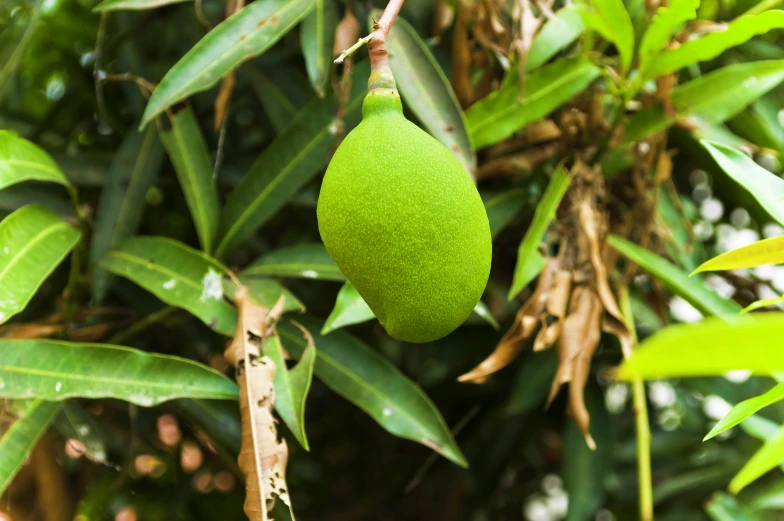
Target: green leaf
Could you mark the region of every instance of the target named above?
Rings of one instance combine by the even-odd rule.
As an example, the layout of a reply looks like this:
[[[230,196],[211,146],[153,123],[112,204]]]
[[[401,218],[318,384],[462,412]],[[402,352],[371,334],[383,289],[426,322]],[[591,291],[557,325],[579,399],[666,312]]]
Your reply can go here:
[[[482,319],[495,329],[498,330],[500,329],[500,325],[489,309],[485,303],[481,301],[478,301],[473,310],[473,313]]]
[[[207,146],[191,107],[187,106],[177,112],[171,120],[171,129],[161,132],[161,139],[168,153],[176,172],[197,231],[202,248],[207,254],[212,251],[218,228],[218,220],[219,204],[217,191],[213,179],[213,166]]]
[[[740,314],[741,306],[729,299],[723,299],[698,278],[689,276],[688,274],[665,259],[618,236],[610,235],[607,243],[635,264],[658,279],[665,287],[688,302],[706,316],[730,316]]]
[[[784,383],[779,383],[769,391],[759,396],[745,400],[735,405],[727,415],[718,422],[704,438],[703,441],[710,439],[723,432],[737,425],[753,414],[766,407],[784,399]]]
[[[93,12],[99,12],[121,10],[141,10],[152,9],[173,4],[194,1],[192,0],[105,0],[93,8]]]
[[[37,441],[53,421],[61,404],[39,400],[32,400],[19,405],[15,412],[16,418],[0,437],[0,495],[4,494],[17,472],[26,461]]]
[[[778,304],[784,302],[784,295],[779,297],[774,297],[765,299],[761,299],[754,302],[745,307],[742,311],[744,313],[750,312],[758,309]]]
[[[80,343],[52,340],[0,340],[0,396],[13,399],[30,398],[58,401],[73,397],[122,399],[141,406],[150,407],[171,399],[185,397],[197,398],[236,399],[238,395],[237,386],[221,373],[196,362],[175,356],[147,353],[136,349],[104,344]]]
[[[3,97],[6,90],[11,84],[10,80],[16,78],[19,71],[20,64],[26,53],[42,19],[43,8],[44,0],[36,0],[32,6],[31,12],[27,26],[16,44],[14,49],[7,58],[0,70],[0,101],[3,101]],[[15,24],[5,24],[11,27]]]
[[[669,326],[645,340],[629,359],[618,369],[618,375],[624,379],[639,377],[649,379],[688,376],[722,375],[733,370],[748,370],[757,375],[763,375],[784,371],[784,357],[780,356],[779,340],[784,323],[784,314],[776,312],[756,314],[754,319],[736,320],[729,322],[711,317],[697,324],[682,324]]]
[[[333,0],[314,0],[314,7],[310,13],[303,21],[300,36],[301,45],[306,67],[311,84],[319,97],[323,98],[329,85],[332,68],[332,61],[335,33],[338,22],[338,12]]]
[[[761,147],[777,151],[781,154],[784,150],[784,127],[778,121],[778,104],[769,93],[758,99],[745,110],[727,122],[734,132]]]
[[[727,66],[679,86],[672,92],[672,100],[679,114],[684,115],[696,115],[711,123],[720,123],[739,113],[745,107],[784,81],[784,60],[770,60],[735,64]]]
[[[483,199],[490,226],[492,239],[495,239],[511,221],[522,209],[526,205],[527,193],[525,189],[511,189],[502,192],[490,194],[482,193]]]
[[[708,271],[716,271],[755,267],[770,264],[778,264],[784,262],[784,236],[780,236],[758,241],[749,245],[721,254],[707,261],[698,267],[693,273],[698,273]]]
[[[725,493],[717,493],[709,502],[706,506],[706,511],[713,521],[761,521],[759,517],[749,512],[741,506],[735,498]]]
[[[466,112],[466,116],[470,133],[476,148],[486,147],[507,138],[527,125],[546,116],[579,94],[593,82],[600,74],[600,69],[584,57],[575,57],[556,61],[527,75],[525,85],[525,96],[522,102],[518,101],[518,81],[505,81],[503,86],[469,108]]]
[[[84,453],[86,457],[95,462],[108,464],[106,444],[104,440],[103,431],[94,418],[82,405],[72,401],[68,401],[62,404],[62,410],[54,422],[55,427],[61,435],[67,439],[77,439],[84,447]]]
[[[260,257],[242,272],[242,276],[274,276],[339,281],[344,281],[345,278],[327,252],[322,242],[321,243],[304,244],[280,248]]]
[[[525,69],[531,71],[539,67],[570,45],[583,33],[584,27],[579,8],[575,6],[567,6],[557,11],[554,17],[545,23],[536,35],[526,58]]]
[[[240,277],[240,281],[248,290],[248,294],[252,300],[258,304],[271,309],[279,299],[281,294],[285,295],[284,312],[291,311],[304,311],[306,306],[292,293],[286,288],[273,279],[258,277],[250,277],[244,275]],[[228,278],[223,279],[224,294],[233,300],[233,297],[236,291],[236,286],[232,280]]]
[[[664,48],[674,33],[686,22],[695,19],[697,15],[696,10],[699,4],[699,0],[675,0],[668,6],[658,8],[656,15],[644,34],[638,51],[639,61],[639,70],[643,78],[650,63]]]
[[[237,317],[235,309],[224,299],[222,280],[227,269],[211,257],[170,238],[138,236],[128,239],[101,259],[100,265],[111,272],[129,279],[153,294],[169,305],[185,309],[216,331],[230,337],[235,330]]]
[[[109,250],[136,232],[142,216],[147,192],[155,184],[164,154],[164,150],[154,126],[141,133],[133,131],[127,133],[120,148],[115,155],[110,166],[98,206],[90,252],[90,260],[94,265]],[[95,266],[92,277],[92,292],[94,304],[100,303],[105,297],[110,285],[110,278],[108,272]]]
[[[29,141],[22,138],[9,130],[0,130],[0,189],[25,181],[31,181],[54,182],[69,187],[69,182],[60,170],[57,164],[45,151]]]
[[[745,502],[751,509],[756,511],[763,510],[780,510],[784,509],[784,481],[779,480],[769,484],[761,489],[758,489],[753,492],[751,497],[747,497]]]
[[[0,324],[23,310],[44,281],[64,259],[80,239],[82,234],[48,209],[35,205],[26,205],[8,216],[0,224],[0,287],[3,291],[0,295]]]
[[[326,335],[330,332],[345,326],[359,323],[374,319],[375,315],[360,295],[351,282],[346,281],[338,293],[335,305],[331,313],[327,319],[321,331],[321,335]]]
[[[720,144],[706,141],[701,141],[703,145],[723,171],[756,199],[769,216],[780,224],[784,225],[784,180],[755,163],[751,158],[736,150]]]
[[[252,87],[270,123],[278,134],[285,129],[296,116],[304,104],[312,98],[312,93],[305,77],[299,78],[296,70],[289,70],[285,68],[262,72],[258,68],[250,66],[242,71],[248,76]],[[268,76],[265,72],[269,73],[272,77]]]
[[[462,110],[449,81],[429,49],[409,23],[399,17],[393,25],[386,42],[389,52],[389,63],[399,90],[407,106],[417,117],[428,132],[448,148],[458,159],[469,174],[474,176],[476,168],[476,159]]]
[[[142,128],[169,107],[191,95],[208,89],[220,81],[222,77],[248,59],[266,51],[306,16],[314,4],[314,0],[266,0],[252,3],[219,24],[204,37],[178,62],[167,73],[155,89],[146,107],[141,124]]]
[[[560,203],[569,185],[570,179],[569,174],[562,168],[558,168],[553,174],[546,190],[536,209],[532,222],[518,248],[518,256],[512,283],[507,298],[511,300],[528,284],[537,276],[545,264],[545,260],[539,249],[543,236],[553,219]]]
[[[614,44],[618,52],[622,67],[621,71],[624,76],[631,66],[634,50],[634,28],[626,8],[621,0],[591,0],[590,4],[595,11],[582,10],[581,13],[585,26],[594,30],[607,40]]]
[[[355,338],[342,331],[337,331],[328,336],[314,335],[317,349],[315,368],[315,374],[323,383],[368,414],[386,430],[395,436],[412,440],[427,446],[461,466],[466,467],[467,463],[446,424],[435,406],[418,385],[404,375],[386,359]],[[301,357],[307,344],[299,329],[287,323],[280,323],[279,334],[289,352],[295,357]],[[311,333],[320,330],[323,325],[317,320],[306,316],[299,320]]]
[[[781,426],[774,436],[767,440],[763,445],[748,461],[732,480],[729,486],[730,492],[736,494],[752,482],[784,461],[784,426]]]
[[[549,349],[542,352],[530,354],[523,362],[522,366],[518,372],[512,385],[508,402],[504,408],[504,413],[509,416],[528,413],[540,406],[544,405],[559,363],[556,350]]]
[[[305,430],[305,403],[311,384],[316,356],[316,349],[312,344],[306,348],[297,365],[292,370],[287,369],[279,337],[273,336],[264,341],[263,347],[264,355],[270,357],[277,367],[274,378],[275,402],[275,409],[304,449],[309,450],[309,446]]]
[[[315,99],[304,108],[291,123],[262,153],[230,196],[221,214],[221,240],[217,250],[217,257],[222,257],[246,239],[281,208],[328,162],[330,147],[336,142],[334,109],[335,103],[334,96],[330,95],[323,99]],[[347,132],[358,119],[366,88],[364,81],[368,75],[368,63],[354,66],[352,92],[346,110],[345,123]]]
[[[723,31],[710,32],[700,38],[686,41],[678,47],[661,53],[651,64],[646,77],[651,78],[672,72],[698,62],[710,60],[717,57],[726,50],[743,43],[757,35],[763,34],[775,28],[784,28],[784,11],[772,10],[756,15],[742,16],[729,23]]]

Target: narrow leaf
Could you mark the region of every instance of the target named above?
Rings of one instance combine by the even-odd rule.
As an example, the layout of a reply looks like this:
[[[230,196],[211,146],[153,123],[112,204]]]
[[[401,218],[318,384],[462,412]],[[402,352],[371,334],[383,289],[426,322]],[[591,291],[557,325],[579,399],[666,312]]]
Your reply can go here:
[[[90,252],[90,260],[94,264],[109,250],[136,232],[144,211],[146,194],[156,181],[159,169],[163,160],[164,150],[155,128],[151,127],[142,133],[131,131],[125,137],[110,166],[98,206]],[[101,303],[109,289],[110,281],[109,274],[99,267],[95,267],[92,276],[92,291],[94,303]]]
[[[779,383],[769,391],[761,395],[743,401],[735,405],[729,413],[717,423],[705,437],[703,441],[710,439],[723,432],[737,425],[750,416],[762,409],[784,399],[784,383]]]
[[[706,504],[706,511],[713,521],[761,521],[760,516],[742,507],[734,497],[724,493],[718,493]]]
[[[0,495],[4,494],[19,469],[23,466],[39,438],[54,420],[61,404],[39,400],[31,400],[21,404],[14,413],[16,418],[0,437]]]
[[[720,144],[702,141],[702,145],[706,148],[721,169],[757,200],[768,215],[780,224],[784,225],[784,180],[756,164],[751,158],[736,150]]]
[[[188,106],[178,111],[171,120],[171,128],[161,134],[161,139],[174,166],[176,172],[197,231],[202,249],[209,254],[212,250],[218,227],[218,196],[213,179],[213,166],[207,146],[192,109]]]
[[[729,322],[711,317],[697,324],[680,324],[667,327],[645,340],[631,358],[618,369],[618,376],[624,379],[639,377],[650,379],[689,376],[722,375],[733,370],[748,370],[757,375],[764,375],[784,371],[784,359],[780,355],[779,341],[784,323],[784,314],[777,312],[757,314],[754,319],[738,320]]]
[[[614,44],[620,57],[622,75],[627,73],[631,65],[634,49],[634,29],[631,20],[622,0],[591,0],[590,4],[595,11],[582,11],[583,22],[586,26],[595,30],[607,40]]]
[[[711,32],[700,38],[687,41],[676,48],[668,50],[662,53],[653,61],[647,74],[650,78],[673,72],[695,63],[710,60],[717,57],[727,49],[741,44],[757,35],[763,34],[775,28],[784,28],[784,11],[776,10],[771,10],[756,15],[742,16],[726,25],[726,30]]]
[[[474,314],[483,320],[496,330],[500,330],[500,325],[486,304],[480,300],[478,301],[473,310]]]
[[[346,281],[338,293],[335,305],[331,313],[327,319],[321,331],[321,335],[326,335],[330,332],[345,326],[359,323],[374,319],[375,315],[360,295],[351,282]]]
[[[63,174],[55,161],[40,147],[8,130],[0,130],[0,190],[17,183],[27,181],[36,181],[53,182],[66,186],[70,183]]]
[[[536,277],[544,266],[545,260],[539,249],[543,236],[554,217],[557,209],[569,185],[570,179],[569,174],[562,168],[558,168],[553,174],[546,190],[535,211],[534,217],[518,249],[518,255],[512,283],[507,298],[511,300],[528,284]]]
[[[600,69],[584,57],[578,57],[559,60],[533,72],[526,77],[525,90],[525,97],[522,102],[518,101],[518,81],[505,81],[503,87],[471,106],[466,113],[469,130],[475,146],[481,148],[505,139],[529,124],[546,116],[579,94],[593,82],[600,74]]]
[[[326,280],[343,281],[345,278],[327,252],[322,242],[321,243],[304,244],[280,248],[262,256],[242,272],[243,276],[253,277],[258,276],[274,276]]]
[[[182,397],[222,399],[237,399],[237,387],[222,374],[208,367],[180,357],[148,353],[130,348],[101,344],[76,343],[52,340],[0,340],[0,373],[1,377],[0,396],[13,399],[30,398],[58,401],[73,397],[94,398],[116,398],[147,407],[169,400]]]
[[[327,336],[315,335],[316,353],[315,375],[330,388],[366,412],[385,429],[394,435],[424,444],[464,468],[467,463],[445,422],[433,403],[417,385],[404,375],[386,359],[355,338],[342,331],[336,331]],[[289,352],[297,358],[302,356],[307,345],[300,330],[283,322],[279,327],[279,333]],[[323,325],[309,317],[302,317],[301,322],[310,332],[319,331]]]
[[[192,0],[105,0],[93,8],[94,12],[112,11],[119,10],[143,10],[152,9],[173,4],[194,1]]]
[[[525,68],[527,72],[536,69],[545,63],[558,53],[573,43],[583,32],[585,28],[578,7],[571,5],[558,10],[553,18],[549,19],[537,33],[526,58]]]
[[[204,37],[176,64],[166,74],[152,94],[145,110],[141,124],[142,128],[167,108],[193,94],[211,88],[226,74],[248,59],[263,53],[295,26],[313,8],[314,0],[268,0],[250,4],[215,27]]]
[[[784,236],[780,236],[758,241],[749,245],[721,254],[707,261],[698,267],[693,273],[698,273],[708,271],[719,271],[755,267],[764,265],[784,263]]]
[[[639,60],[639,71],[644,74],[650,63],[664,48],[675,32],[686,22],[695,19],[697,15],[696,10],[699,4],[699,0],[674,0],[669,6],[659,7],[653,20],[644,33],[638,52]]]
[[[312,92],[304,75],[300,78],[297,70],[292,70],[277,67],[273,70],[263,72],[253,66],[243,70],[248,76],[252,87],[270,123],[277,133],[282,132],[296,116],[301,108],[312,98]]]
[[[744,466],[732,480],[729,486],[730,492],[736,494],[748,485],[784,461],[784,425],[775,433],[775,435],[766,441],[763,445],[748,461]]]
[[[222,280],[226,272],[226,268],[210,257],[179,242],[168,238],[138,236],[125,241],[117,248],[111,251],[100,261],[100,265],[111,272],[129,279],[170,305],[185,309],[216,331],[228,336],[234,333],[237,317],[235,310],[224,298]]]
[[[44,281],[64,259],[80,239],[82,234],[45,207],[34,205],[26,205],[8,216],[0,224],[0,287],[3,291],[0,295],[0,324],[23,310]]]
[[[399,17],[394,23],[387,39],[390,66],[394,74],[395,80],[408,108],[414,113],[430,134],[447,147],[458,159],[469,174],[473,177],[476,169],[476,159],[462,110],[449,80],[427,46],[410,24]]]
[[[291,123],[262,153],[230,196],[221,214],[221,239],[216,256],[221,257],[237,246],[279,210],[328,162],[330,146],[336,141],[336,132],[334,108],[336,103],[332,95],[322,99],[315,99],[306,106]],[[366,91],[365,80],[369,74],[368,64],[355,66],[352,93],[346,109],[345,123],[347,131],[358,121],[363,98]]]
[[[275,364],[277,368],[274,379],[275,397],[275,409],[299,442],[306,450],[310,450],[305,430],[305,401],[310,388],[316,356],[316,351],[311,338],[309,344],[297,365],[291,370],[287,370],[281,343],[279,337],[273,336],[263,343],[263,351]]]
[[[332,68],[332,59],[336,27],[338,23],[338,12],[333,0],[314,0],[314,7],[303,21],[300,36],[301,45],[310,82],[319,97],[324,97],[329,84]]]
[[[492,239],[495,239],[520,211],[526,203],[526,190],[522,189],[512,189],[503,192],[492,194],[482,194],[486,211],[490,226]]]
[[[608,239],[608,244],[617,250],[635,264],[658,279],[673,293],[681,297],[688,302],[706,316],[726,316],[737,315],[741,310],[740,305],[729,299],[722,298],[695,276],[690,278],[688,274],[665,259],[618,236],[610,235]]]
[[[290,291],[275,280],[269,278],[257,277],[251,277],[243,275],[240,279],[241,284],[247,287],[249,298],[259,305],[266,307],[273,307],[282,294],[285,296],[284,312],[291,311],[304,311],[306,306]],[[237,289],[233,281],[227,277],[223,279],[224,294],[232,298]]]

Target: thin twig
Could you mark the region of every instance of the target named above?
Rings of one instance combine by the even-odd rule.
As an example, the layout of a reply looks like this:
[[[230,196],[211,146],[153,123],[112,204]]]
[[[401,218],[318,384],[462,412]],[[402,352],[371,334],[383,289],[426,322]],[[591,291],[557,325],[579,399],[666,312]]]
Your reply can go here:
[[[360,48],[368,43],[371,39],[373,35],[369,35],[359,39],[356,43],[347,49],[341,52],[341,54],[333,62],[340,65],[346,58],[350,56]]]
[[[341,63],[347,57],[363,46],[367,44],[371,58],[371,71],[379,71],[379,67],[384,65],[382,62],[386,61],[386,48],[385,46],[386,38],[405,0],[390,0],[385,9],[381,18],[376,22],[374,22],[374,30],[367,36],[358,40],[356,44],[342,52],[335,61],[335,63]]]
[[[96,38],[96,42],[94,50],[94,55],[95,59],[93,72],[95,84],[97,109],[98,118],[100,122],[104,122],[106,110],[103,89],[103,79],[105,79],[105,74],[101,67],[103,60],[103,46],[106,35],[106,28],[108,21],[109,12],[105,11],[101,13]]]

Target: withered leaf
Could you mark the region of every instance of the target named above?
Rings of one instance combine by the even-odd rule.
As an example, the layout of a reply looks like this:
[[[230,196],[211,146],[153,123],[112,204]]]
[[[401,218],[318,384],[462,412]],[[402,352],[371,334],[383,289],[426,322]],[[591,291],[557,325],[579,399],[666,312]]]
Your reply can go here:
[[[275,326],[283,311],[284,295],[270,310],[251,301],[245,287],[239,286],[234,298],[238,308],[238,324],[235,336],[224,355],[236,366],[236,377],[240,390],[240,406],[242,429],[242,441],[238,460],[239,466],[246,478],[246,498],[244,506],[245,512],[251,521],[267,521],[269,512],[277,496],[291,509],[285,476],[288,454],[288,448],[284,439],[278,440],[276,423],[272,413],[274,405],[274,380],[276,369],[275,363],[268,357],[262,355],[261,346],[265,340],[276,335]]]
[[[552,323],[543,327],[539,332],[534,342],[533,351],[536,352],[541,351],[550,347],[557,341],[560,336],[563,321],[566,315],[567,308],[571,291],[572,275],[570,271],[564,270],[559,270],[556,274],[554,284],[546,305],[547,314],[555,319]]]

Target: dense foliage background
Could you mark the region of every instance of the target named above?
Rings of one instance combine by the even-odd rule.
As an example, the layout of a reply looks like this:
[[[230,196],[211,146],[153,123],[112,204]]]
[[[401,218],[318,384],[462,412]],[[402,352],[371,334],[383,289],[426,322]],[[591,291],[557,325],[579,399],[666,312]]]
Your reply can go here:
[[[782,370],[776,328],[733,341],[736,354],[722,358],[723,329],[679,344],[648,375],[711,375],[646,383],[651,438],[638,443],[631,385],[609,379],[608,371],[623,359],[617,328],[575,355],[568,338],[541,352],[532,353],[533,336],[506,349],[523,353],[480,385],[456,382],[491,353],[508,330],[518,326],[546,257],[569,263],[574,284],[609,285],[642,339],[672,323],[738,313],[743,306],[784,292],[784,268],[768,266],[686,277],[709,257],[782,234],[780,154],[784,151],[782,13],[774,1],[616,1],[409,0],[389,38],[391,61],[409,117],[446,144],[475,178],[487,208],[494,239],[492,275],[476,315],[447,338],[427,345],[403,345],[387,336],[320,247],[315,209],[321,176],[338,142],[358,121],[369,69],[361,49],[342,66],[331,65],[333,54],[366,33],[373,2],[326,0],[256,0],[218,26],[243,5],[219,1],[106,0],[97,10],[95,0],[4,0],[0,5],[0,237],[0,388],[5,403],[0,453],[1,510],[11,520],[240,520],[245,490],[236,462],[240,441],[240,420],[232,371],[222,354],[237,320],[227,268],[238,274],[256,302],[270,307],[285,290],[289,312],[280,323],[281,342],[296,359],[307,344],[287,319],[296,319],[314,335],[317,358],[301,431],[278,424],[290,447],[287,484],[299,520],[639,520],[638,453],[652,453],[652,500],[658,520],[757,520],[782,518],[784,483],[776,466],[783,458],[781,390],[764,372]],[[560,359],[583,355],[593,452],[571,414],[579,400],[564,390],[544,408]],[[771,394],[739,412],[740,425],[703,442],[703,437],[734,405],[774,388]],[[755,481],[735,496],[725,489],[766,439],[770,450],[743,483]],[[250,43],[221,54],[217,36],[245,39]],[[743,365],[757,347],[768,349],[764,368]],[[586,320],[569,330],[590,337],[600,326]],[[97,343],[194,360],[153,358]],[[549,310],[540,317],[549,326],[565,317]],[[588,257],[593,243],[601,247],[602,263]],[[278,501],[275,519],[288,518]]]

